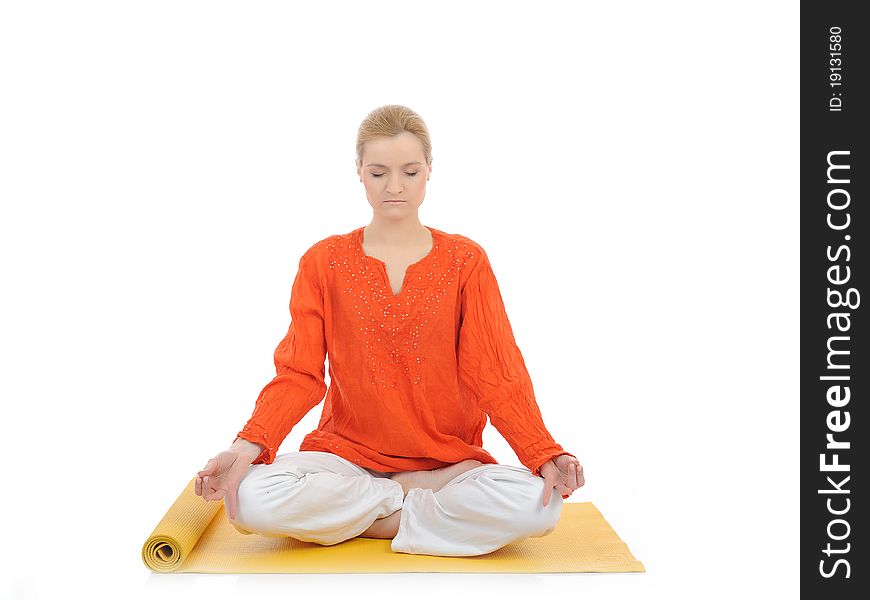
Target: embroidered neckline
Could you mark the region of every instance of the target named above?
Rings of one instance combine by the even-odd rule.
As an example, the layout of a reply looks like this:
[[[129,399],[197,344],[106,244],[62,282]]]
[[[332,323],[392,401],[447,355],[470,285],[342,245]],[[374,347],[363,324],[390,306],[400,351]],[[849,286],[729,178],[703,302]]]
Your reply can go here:
[[[429,230],[432,238],[432,245],[430,251],[423,257],[406,268],[401,286],[398,293],[393,292],[391,283],[387,271],[385,262],[375,257],[366,255],[363,247],[364,235],[364,226],[357,229],[355,240],[356,250],[363,260],[370,261],[378,265],[383,276],[386,291],[390,294],[393,299],[397,299],[403,296],[408,289],[409,278],[413,271],[420,265],[436,256],[439,248],[439,239],[435,229],[428,226],[424,226]]]

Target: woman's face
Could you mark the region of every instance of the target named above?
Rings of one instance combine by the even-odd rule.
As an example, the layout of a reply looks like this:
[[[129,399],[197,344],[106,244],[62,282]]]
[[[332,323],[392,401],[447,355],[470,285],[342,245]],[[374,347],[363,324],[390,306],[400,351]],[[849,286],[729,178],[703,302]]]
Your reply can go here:
[[[432,168],[426,164],[421,142],[416,136],[408,132],[403,132],[395,136],[376,138],[365,143],[362,155],[362,163],[358,171],[361,180],[364,184],[368,200],[377,215],[389,218],[402,218],[415,213],[424,200],[426,184]],[[402,202],[390,202],[390,200],[399,200]]]

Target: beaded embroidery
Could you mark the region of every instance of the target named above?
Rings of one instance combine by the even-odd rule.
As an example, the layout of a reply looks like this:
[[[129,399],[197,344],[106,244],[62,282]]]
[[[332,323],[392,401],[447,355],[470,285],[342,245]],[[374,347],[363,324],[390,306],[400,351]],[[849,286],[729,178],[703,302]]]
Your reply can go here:
[[[322,299],[323,335],[335,335],[334,340],[318,338],[319,332],[311,328],[311,339],[293,339],[301,361],[319,358],[324,341],[328,352],[338,348],[348,356],[329,355],[335,367],[344,361],[348,372],[329,371],[333,377],[319,426],[304,438],[299,451],[329,452],[366,469],[397,471],[437,468],[470,457],[497,465],[495,459],[482,448],[482,432],[488,417],[532,474],[539,475],[539,467],[551,457],[567,453],[552,438],[543,423],[521,355],[511,335],[498,290],[483,249],[471,239],[430,229],[434,239],[430,254],[408,267],[399,293],[393,295],[385,262],[364,254],[362,228],[320,240],[300,260],[300,276],[313,278],[297,288],[299,309],[321,312],[317,302]],[[322,378],[308,368],[296,370],[276,363],[278,376],[260,393],[252,416],[239,436],[264,446],[265,450],[253,463],[271,463],[288,430],[299,422],[303,399],[310,404],[321,401]],[[465,328],[467,344],[460,349],[450,330],[453,325]],[[468,268],[470,304],[463,308],[461,283]],[[335,377],[348,377],[347,386],[352,398],[341,395]],[[402,393],[385,393],[381,388],[398,388]],[[462,313],[467,320],[460,325],[453,322]],[[389,413],[390,423],[378,420]],[[431,373],[436,365],[445,373]],[[455,349],[457,362],[450,364]]]
[[[419,349],[421,333],[425,331],[430,318],[439,310],[441,298],[449,292],[463,261],[474,257],[474,253],[468,250],[462,257],[458,241],[449,239],[439,231],[432,229],[433,247],[427,256],[409,266],[404,278],[403,286],[398,295],[393,294],[382,262],[365,255],[360,242],[362,227],[348,235],[332,237],[325,241],[330,253],[328,266],[344,278],[345,285],[342,289],[351,297],[358,320],[358,329],[366,349],[370,384],[396,389],[402,380],[417,385],[421,382],[425,359]]]

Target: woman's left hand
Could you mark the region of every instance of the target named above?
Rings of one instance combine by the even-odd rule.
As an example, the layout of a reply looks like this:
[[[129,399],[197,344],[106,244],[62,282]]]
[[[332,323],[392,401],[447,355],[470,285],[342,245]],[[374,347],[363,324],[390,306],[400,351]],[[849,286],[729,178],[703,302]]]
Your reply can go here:
[[[585,484],[583,468],[577,459],[568,454],[563,454],[550,459],[538,468],[545,481],[543,500],[543,507],[548,505],[554,487],[560,495],[565,494],[569,496],[572,492]]]

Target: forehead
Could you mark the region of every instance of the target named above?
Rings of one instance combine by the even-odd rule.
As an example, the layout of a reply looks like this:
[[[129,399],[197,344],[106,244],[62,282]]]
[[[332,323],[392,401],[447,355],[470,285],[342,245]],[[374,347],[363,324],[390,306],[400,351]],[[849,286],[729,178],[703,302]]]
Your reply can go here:
[[[391,166],[380,163],[368,162],[364,165],[367,167],[388,168]],[[402,167],[417,166],[421,166],[424,164],[419,161],[410,161],[400,166]]]
[[[415,135],[409,132],[403,132],[394,136],[384,136],[370,140],[365,144],[363,164],[367,167],[373,166],[382,168],[399,167],[406,167],[416,165],[423,165],[425,159],[421,142]]]

